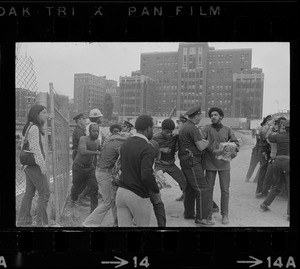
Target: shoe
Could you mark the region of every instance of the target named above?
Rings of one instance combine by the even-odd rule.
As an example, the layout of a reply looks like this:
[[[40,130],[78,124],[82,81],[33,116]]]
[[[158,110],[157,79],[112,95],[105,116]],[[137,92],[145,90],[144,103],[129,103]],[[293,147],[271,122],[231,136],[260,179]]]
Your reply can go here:
[[[188,216],[184,216],[184,219],[195,219],[197,217],[195,215],[192,215]]]
[[[208,219],[195,219],[195,223],[198,224],[206,226],[211,226],[215,224],[214,222]]]
[[[260,210],[261,209],[264,211],[269,211],[270,210],[266,204],[262,203],[260,206]]]
[[[214,207],[216,208],[213,208],[212,212],[214,213],[218,213],[219,211],[219,207]]]
[[[177,197],[176,201],[183,201],[184,199],[184,194],[182,194],[178,199]]]
[[[222,224],[226,224],[225,225],[229,223],[229,220],[227,215],[224,215],[222,218]]]
[[[262,192],[256,194],[256,198],[260,198],[267,197],[267,194]]]

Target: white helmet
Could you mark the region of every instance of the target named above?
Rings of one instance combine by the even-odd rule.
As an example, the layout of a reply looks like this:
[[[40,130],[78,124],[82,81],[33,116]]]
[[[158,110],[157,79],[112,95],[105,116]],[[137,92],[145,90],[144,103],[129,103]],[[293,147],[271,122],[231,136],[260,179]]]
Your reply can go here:
[[[96,108],[94,109],[92,109],[89,114],[89,117],[94,118],[103,116],[100,110]]]

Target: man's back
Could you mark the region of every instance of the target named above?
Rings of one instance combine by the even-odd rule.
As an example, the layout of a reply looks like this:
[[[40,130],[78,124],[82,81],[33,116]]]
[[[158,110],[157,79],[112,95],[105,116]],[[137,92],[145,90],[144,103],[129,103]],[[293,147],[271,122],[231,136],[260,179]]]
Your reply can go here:
[[[144,198],[149,197],[149,189],[155,189],[157,193],[158,190],[153,173],[153,169],[152,168],[154,160],[155,151],[153,146],[148,142],[144,139],[139,137],[134,136],[127,139],[122,145],[120,149],[121,159],[121,168],[120,187],[128,189],[140,196]]]

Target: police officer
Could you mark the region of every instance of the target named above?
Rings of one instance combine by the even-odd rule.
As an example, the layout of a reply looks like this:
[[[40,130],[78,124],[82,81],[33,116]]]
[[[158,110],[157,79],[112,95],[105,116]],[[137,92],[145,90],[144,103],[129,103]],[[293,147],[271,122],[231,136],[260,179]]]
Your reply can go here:
[[[184,219],[195,219],[195,223],[205,226],[215,224],[209,218],[210,187],[206,179],[202,165],[202,151],[208,146],[209,142],[203,139],[196,125],[198,125],[201,119],[201,106],[192,108],[186,112],[188,119],[184,124],[179,131],[179,138],[178,142],[179,146],[179,156],[181,168],[187,181],[185,190],[186,194],[184,200]],[[195,213],[195,200],[196,202],[196,216]]]
[[[76,123],[75,129],[74,129],[72,137],[72,151],[73,149],[72,157],[73,162],[75,158],[77,153],[79,142],[79,140],[81,136],[85,136],[85,119],[83,115],[83,113],[80,113],[73,118],[73,119]]]
[[[135,127],[128,121],[124,120],[122,124],[122,132],[125,132],[130,133],[132,128]]]

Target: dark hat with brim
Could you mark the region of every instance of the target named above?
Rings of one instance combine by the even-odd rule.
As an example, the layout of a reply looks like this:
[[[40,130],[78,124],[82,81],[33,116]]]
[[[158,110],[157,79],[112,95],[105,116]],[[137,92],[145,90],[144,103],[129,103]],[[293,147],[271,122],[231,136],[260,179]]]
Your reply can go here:
[[[123,121],[123,125],[124,125],[128,127],[132,127],[131,128],[135,126],[129,122],[125,120]]]
[[[201,107],[199,106],[195,106],[197,107],[194,107],[190,109],[186,112],[186,115],[190,117],[195,116],[197,114],[201,114]]]
[[[260,125],[262,126],[265,125],[266,122],[270,119],[272,119],[272,115],[269,115],[265,117]]]
[[[208,112],[208,115],[210,119],[211,117],[211,113],[215,111],[219,113],[218,114],[222,117],[224,117],[224,113],[222,109],[217,107],[211,107]]]
[[[83,117],[83,113],[81,113],[77,114],[77,115],[73,117],[74,122],[75,121],[81,118],[85,118]]]

